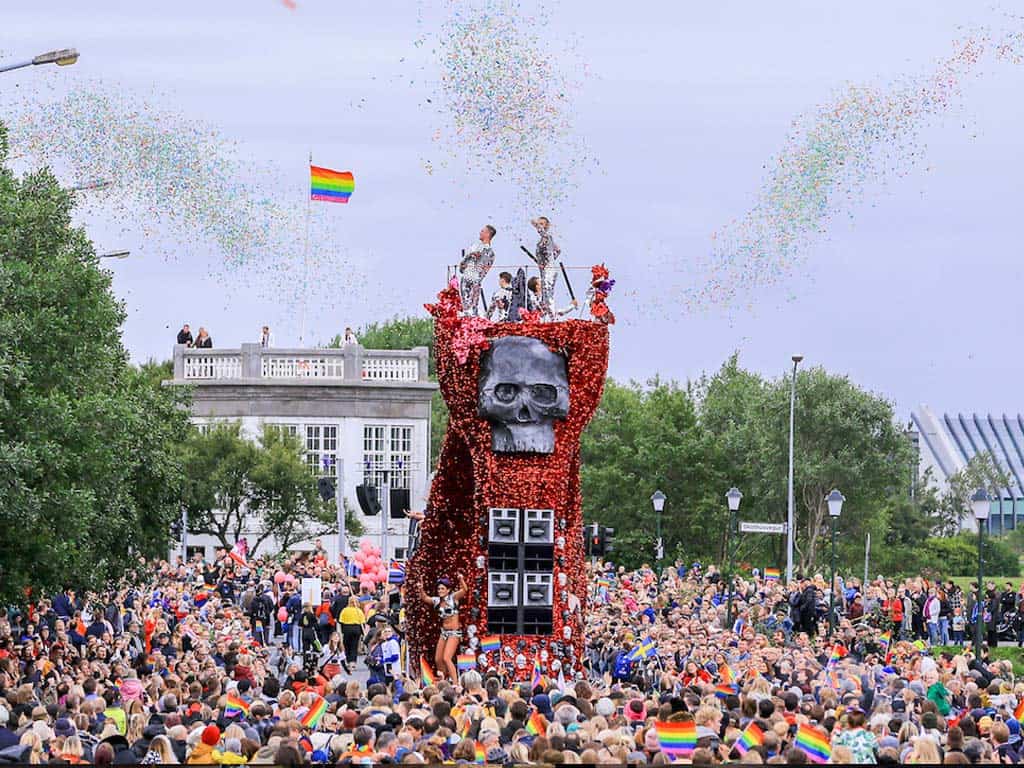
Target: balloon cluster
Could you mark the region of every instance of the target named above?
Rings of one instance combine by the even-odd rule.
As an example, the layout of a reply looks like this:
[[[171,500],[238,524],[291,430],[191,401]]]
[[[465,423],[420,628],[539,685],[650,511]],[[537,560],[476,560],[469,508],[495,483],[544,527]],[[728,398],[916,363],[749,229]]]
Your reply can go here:
[[[367,539],[362,539],[358,549],[352,556],[352,561],[360,568],[359,583],[360,588],[372,590],[379,584],[386,582],[388,577],[388,567],[381,557],[382,553],[381,549],[375,546]]]

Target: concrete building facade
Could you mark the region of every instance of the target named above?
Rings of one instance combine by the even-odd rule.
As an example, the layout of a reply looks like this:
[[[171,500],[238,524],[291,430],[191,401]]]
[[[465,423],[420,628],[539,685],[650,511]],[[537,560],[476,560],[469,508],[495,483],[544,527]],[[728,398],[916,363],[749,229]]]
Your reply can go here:
[[[390,484],[395,507],[406,503],[410,509],[421,509],[425,502],[429,475],[431,398],[438,385],[428,380],[428,348],[405,350],[370,350],[354,344],[338,349],[289,349],[263,348],[258,344],[245,344],[235,349],[193,349],[178,345],[174,348],[174,378],[165,384],[192,388],[192,421],[201,429],[210,424],[226,421],[240,422],[244,434],[255,441],[267,424],[276,425],[301,439],[312,475],[335,475],[340,465],[344,502],[356,512],[368,535],[378,546],[388,544],[384,557],[403,557],[408,525],[396,507],[389,518],[361,514],[355,487],[366,482],[381,490],[385,480]],[[218,543],[213,537],[189,535],[189,550],[211,556]],[[338,557],[338,535],[324,535],[321,540],[333,562]],[[269,540],[262,549],[276,552],[277,543]],[[310,549],[314,542],[302,542],[296,549]]]

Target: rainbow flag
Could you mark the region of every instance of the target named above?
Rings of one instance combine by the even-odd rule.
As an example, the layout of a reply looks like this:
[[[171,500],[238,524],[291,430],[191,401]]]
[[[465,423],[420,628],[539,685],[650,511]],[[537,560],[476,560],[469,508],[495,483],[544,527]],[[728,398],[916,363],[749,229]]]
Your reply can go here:
[[[880,646],[884,649],[888,649],[891,642],[891,632],[887,631],[879,636],[878,641]]]
[[[664,722],[656,721],[655,726],[661,751],[670,756],[689,755],[695,750],[697,742],[697,733],[695,721],[675,722]]]
[[[823,764],[828,762],[831,756],[832,749],[827,735],[812,726],[800,724],[795,739],[795,746],[803,751],[812,762]]]
[[[486,753],[482,744],[478,740],[475,744],[475,762],[481,764],[486,762]]]
[[[849,653],[841,644],[838,643],[833,646],[827,665],[830,666],[837,663]]]
[[[764,568],[764,581],[778,581],[781,576],[781,572],[779,568]]]
[[[734,684],[736,680],[735,674],[729,665],[727,663],[722,665],[722,666],[719,670],[722,682],[726,684]]]
[[[531,689],[543,685],[544,679],[539,656],[535,656],[531,684]]]
[[[736,741],[734,746],[741,756],[745,754],[751,749],[764,744],[764,733],[756,723],[751,722]]]
[[[719,698],[725,698],[731,695],[734,695],[738,693],[738,686],[730,684],[720,684],[715,686],[715,696]]]
[[[1020,723],[1024,717],[1024,696],[1022,696],[1015,709],[1013,713],[1014,718]]]
[[[435,684],[436,679],[433,671],[424,657],[420,657],[420,662],[421,682],[424,687],[436,685]]]
[[[306,728],[315,729],[315,728],[327,710],[328,706],[327,700],[316,694],[314,700],[308,710],[299,720],[301,725]]]
[[[599,578],[597,581],[597,586],[600,588],[610,588],[611,584],[610,580],[606,578]]]
[[[310,165],[311,181],[311,200],[341,203],[347,203],[354,189],[354,175],[349,171],[340,172],[321,167]]]
[[[474,669],[477,665],[475,655],[471,654],[459,654],[457,657],[457,669],[460,671],[466,671]]]
[[[250,709],[250,705],[246,700],[233,693],[229,693],[227,699],[224,712],[226,717],[234,717],[240,714],[248,716]]]
[[[536,710],[534,710],[528,719],[525,725],[525,729],[532,735],[544,735],[546,732],[547,726],[545,718]]]
[[[482,637],[480,641],[481,647],[484,652],[495,652],[500,650],[501,644],[500,636],[493,635],[492,636]]]

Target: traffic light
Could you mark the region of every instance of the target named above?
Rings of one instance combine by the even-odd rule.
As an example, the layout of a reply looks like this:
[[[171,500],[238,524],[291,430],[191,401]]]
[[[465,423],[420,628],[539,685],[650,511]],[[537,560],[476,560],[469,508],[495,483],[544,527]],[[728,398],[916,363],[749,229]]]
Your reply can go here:
[[[320,477],[318,480],[318,491],[320,496],[324,502],[328,502],[335,498],[335,479],[330,477]]]
[[[585,551],[587,556],[594,557],[600,556],[601,550],[601,543],[600,526],[596,523],[584,525]]]
[[[605,556],[615,553],[614,537],[615,535],[615,529],[610,527],[602,527],[602,555]]]

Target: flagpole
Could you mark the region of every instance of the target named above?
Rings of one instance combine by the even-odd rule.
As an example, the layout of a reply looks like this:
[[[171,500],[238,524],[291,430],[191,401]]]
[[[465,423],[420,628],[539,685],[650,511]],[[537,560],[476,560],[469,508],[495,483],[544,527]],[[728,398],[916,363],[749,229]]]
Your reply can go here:
[[[307,209],[303,258],[303,293],[301,317],[300,332],[300,347],[304,347],[304,341],[306,325],[306,319],[308,300],[309,268],[308,258],[312,194],[311,191],[307,193]],[[312,152],[310,149],[309,154],[309,166],[312,166]]]

